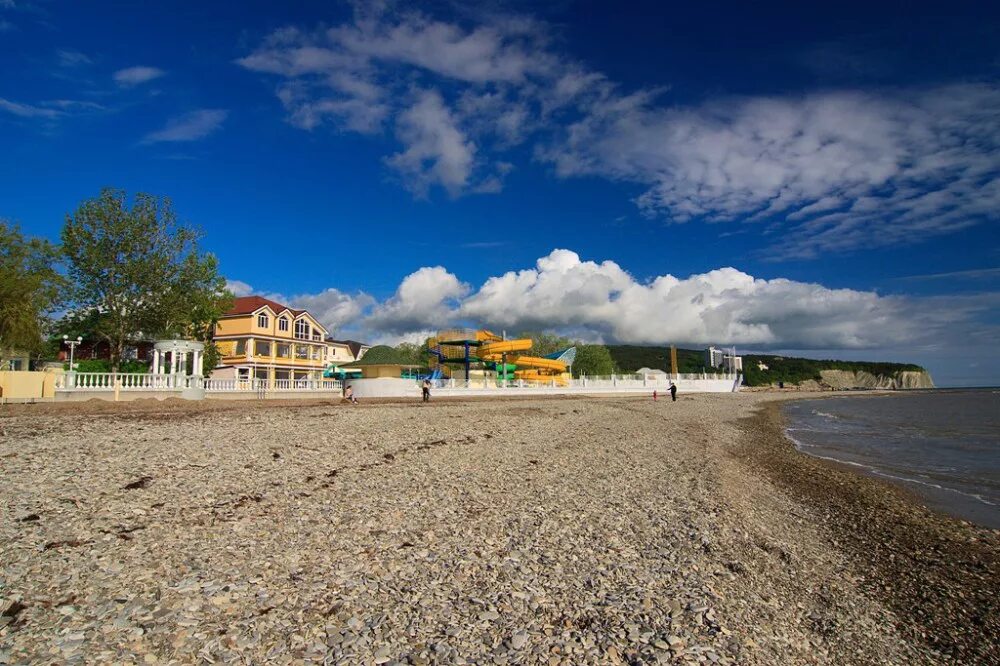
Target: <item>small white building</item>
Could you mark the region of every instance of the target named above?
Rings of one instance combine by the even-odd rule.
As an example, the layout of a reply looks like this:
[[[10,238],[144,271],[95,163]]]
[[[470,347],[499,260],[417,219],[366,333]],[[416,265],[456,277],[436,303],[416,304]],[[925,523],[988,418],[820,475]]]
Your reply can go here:
[[[644,367],[636,371],[635,375],[637,379],[649,381],[666,381],[668,377],[668,373],[663,370]]]

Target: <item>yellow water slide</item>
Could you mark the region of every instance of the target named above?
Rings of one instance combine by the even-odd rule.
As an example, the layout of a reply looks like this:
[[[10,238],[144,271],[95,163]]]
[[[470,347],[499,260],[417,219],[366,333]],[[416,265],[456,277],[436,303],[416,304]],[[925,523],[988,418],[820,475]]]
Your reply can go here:
[[[477,356],[484,361],[502,363],[506,354],[506,363],[516,365],[518,369],[514,373],[515,378],[531,381],[550,381],[554,380],[561,384],[566,383],[566,379],[562,376],[567,370],[567,364],[561,361],[546,358],[522,355],[518,353],[530,349],[532,345],[531,339],[517,339],[508,341],[486,342],[480,345]]]

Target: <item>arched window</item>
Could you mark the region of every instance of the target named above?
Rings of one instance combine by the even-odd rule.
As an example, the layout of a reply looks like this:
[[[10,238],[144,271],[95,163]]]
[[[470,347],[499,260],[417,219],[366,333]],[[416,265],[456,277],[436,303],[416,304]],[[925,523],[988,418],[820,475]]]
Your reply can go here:
[[[287,317],[283,316],[278,319],[278,325],[279,331],[283,332],[287,332],[289,329],[289,321]]]
[[[309,339],[310,329],[308,322],[304,319],[300,319],[295,322],[295,339]]]
[[[269,327],[269,316],[264,312],[258,313],[257,324],[258,328],[265,328],[265,329]]]

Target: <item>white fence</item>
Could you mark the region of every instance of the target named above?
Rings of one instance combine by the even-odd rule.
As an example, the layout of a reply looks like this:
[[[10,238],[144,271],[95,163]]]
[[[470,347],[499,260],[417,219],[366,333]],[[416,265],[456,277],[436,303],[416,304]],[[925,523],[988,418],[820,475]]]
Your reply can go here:
[[[342,386],[340,381],[331,379],[315,380],[297,379],[293,380],[283,379],[275,381],[273,386],[268,386],[267,380],[259,379],[204,379],[204,387],[207,392],[269,391],[331,391],[340,390]]]
[[[280,392],[299,391],[333,391],[340,390],[342,386],[341,381],[332,379],[312,380],[301,379],[289,380],[276,380],[270,388],[267,381],[260,379],[207,379],[197,376],[139,373],[112,373],[68,372],[57,376],[55,389],[65,391],[115,391],[117,381],[119,391],[163,391],[202,388],[207,392],[249,392],[272,391]]]
[[[106,391],[115,391],[115,382],[119,382],[119,390],[126,391],[144,391],[169,390],[191,388],[198,388],[201,384],[201,378],[193,376],[140,373],[108,373],[86,372],[67,372],[57,376],[55,388],[59,390]]]
[[[554,378],[547,380],[507,380],[506,382],[492,378],[476,377],[466,380],[452,378],[436,380],[435,384],[436,388],[467,388],[471,389],[504,388],[516,389],[521,388],[541,388],[550,387],[604,389],[668,389],[671,382],[678,383],[683,382],[713,380],[711,381],[736,383],[740,379],[740,374],[682,373],[674,375],[648,375],[644,377],[638,377],[634,374],[599,376],[583,376],[569,380]]]

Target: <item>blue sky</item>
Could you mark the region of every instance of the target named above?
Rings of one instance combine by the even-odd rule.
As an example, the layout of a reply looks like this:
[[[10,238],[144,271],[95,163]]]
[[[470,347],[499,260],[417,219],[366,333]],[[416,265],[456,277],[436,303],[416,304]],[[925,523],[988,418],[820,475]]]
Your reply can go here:
[[[201,228],[236,291],[266,294],[309,307],[337,332],[376,341],[414,338],[450,322],[513,329],[547,327],[589,339],[650,344],[736,344],[739,349],[922,362],[942,384],[996,384],[1000,263],[1000,11],[987,4],[838,3],[834,10],[807,3],[488,3],[473,11],[461,3],[238,3],[87,3],[0,0],[0,214],[32,234],[57,238],[64,215],[105,186],[169,195],[182,219]]]

